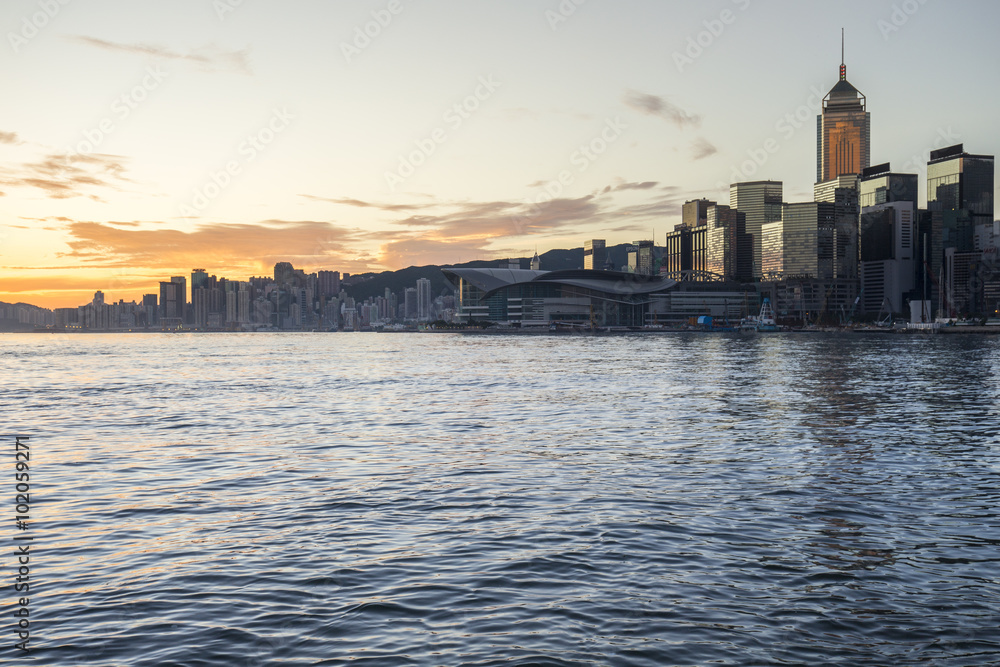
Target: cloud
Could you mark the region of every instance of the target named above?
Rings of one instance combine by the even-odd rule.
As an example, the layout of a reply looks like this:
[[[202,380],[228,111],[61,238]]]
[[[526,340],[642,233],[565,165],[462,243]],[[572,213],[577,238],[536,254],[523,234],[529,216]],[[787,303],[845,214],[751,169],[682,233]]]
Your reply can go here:
[[[717,153],[718,149],[706,139],[703,137],[699,137],[692,143],[693,159],[697,161]]]
[[[65,258],[78,260],[83,267],[109,266],[175,269],[186,267],[205,266],[217,271],[233,270],[247,272],[264,270],[269,271],[277,261],[290,261],[300,267],[351,266],[357,268],[356,253],[351,247],[360,237],[358,231],[340,227],[328,222],[270,220],[257,223],[230,224],[218,223],[201,225],[193,230],[120,228],[114,223],[80,221],[67,224],[69,252],[60,254]]]
[[[646,190],[654,188],[659,184],[654,181],[647,181],[645,182],[620,183],[620,184],[613,186],[608,186],[604,189],[603,193],[635,190]]]
[[[700,125],[701,117],[687,112],[661,97],[630,90],[624,95],[624,103],[631,108],[645,114],[658,116],[672,122],[680,128],[693,127]]]
[[[100,197],[92,192],[87,192],[91,188],[107,188],[117,191],[121,190],[121,184],[131,182],[125,175],[125,157],[103,154],[76,154],[71,156],[67,154],[49,154],[37,162],[23,164],[13,172],[0,170],[0,184],[16,187],[30,187],[44,190],[52,199],[62,199],[80,196],[85,196],[97,201],[103,201]]]
[[[6,132],[0,131],[0,143],[9,144],[14,144],[18,143],[18,134],[11,132]]]
[[[681,215],[685,197],[679,193],[658,196],[650,201],[642,203],[624,206],[616,209],[614,213],[614,218],[628,217],[637,221],[644,220],[650,220],[662,224],[666,224],[666,218]]]
[[[82,35],[72,35],[69,39],[108,51],[142,55],[161,59],[194,63],[204,71],[212,72],[225,70],[248,74],[252,74],[249,58],[249,49],[239,50],[224,50],[214,45],[203,46],[185,53],[176,52],[160,46],[145,44],[124,44]]]
[[[374,208],[378,210],[393,212],[399,211],[418,210],[423,208],[427,208],[434,205],[428,204],[423,205],[407,204],[378,204],[350,198],[328,198],[305,194],[298,195],[315,201],[319,201],[361,208]]]
[[[531,234],[558,228],[594,216],[599,212],[599,207],[591,195],[575,199],[555,199],[539,207],[537,211],[521,202],[503,201],[460,203],[452,205],[454,210],[438,215],[426,215],[414,216],[394,223],[403,226],[430,227],[442,237],[454,239],[492,239]]]
[[[684,193],[679,187],[662,185],[656,181],[626,181],[618,179],[614,183],[581,197],[553,199],[536,205],[529,200],[455,201],[416,206],[413,214],[390,221],[395,230],[365,232],[365,240],[382,242],[378,256],[380,263],[393,269],[431,263],[456,263],[460,258],[493,257],[503,248],[524,247],[542,239],[560,239],[560,243],[590,228],[614,231],[642,231],[654,226],[668,227],[667,218],[680,216]],[[369,203],[351,199],[336,200],[348,205],[369,207]],[[628,197],[625,203],[618,201],[619,197]],[[377,205],[384,210],[390,209],[388,205]],[[394,205],[402,212],[404,205]]]
[[[382,264],[394,268],[432,263],[454,263],[463,258],[495,256],[499,249],[529,238],[563,238],[582,229],[597,227],[614,231],[637,231],[649,229],[649,222],[666,227],[665,216],[680,216],[684,193],[674,186],[660,187],[656,181],[618,183],[604,188],[601,194],[551,200],[537,206],[516,201],[456,202],[441,205],[438,211],[426,211],[393,222],[401,231],[365,235],[370,239],[382,238],[386,241],[380,248],[379,259]],[[635,204],[621,205],[615,201],[615,193],[630,191],[654,191],[658,192],[647,201]]]
[[[453,263],[462,258],[492,256],[495,252],[494,243],[502,240],[550,233],[554,231],[591,221],[601,213],[599,203],[590,195],[576,199],[556,199],[535,210],[518,201],[456,202],[438,205],[439,212],[427,212],[397,220],[393,224],[406,230],[369,235],[369,239],[382,237],[388,241],[380,247],[379,259],[382,264],[394,268],[431,263]]]

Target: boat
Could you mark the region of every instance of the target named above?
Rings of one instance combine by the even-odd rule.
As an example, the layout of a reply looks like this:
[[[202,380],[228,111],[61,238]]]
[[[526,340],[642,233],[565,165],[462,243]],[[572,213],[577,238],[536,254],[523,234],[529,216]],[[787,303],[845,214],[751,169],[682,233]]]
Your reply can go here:
[[[771,307],[769,297],[764,297],[761,310],[756,323],[756,330],[759,332],[776,332],[780,330],[775,319],[773,310]]]

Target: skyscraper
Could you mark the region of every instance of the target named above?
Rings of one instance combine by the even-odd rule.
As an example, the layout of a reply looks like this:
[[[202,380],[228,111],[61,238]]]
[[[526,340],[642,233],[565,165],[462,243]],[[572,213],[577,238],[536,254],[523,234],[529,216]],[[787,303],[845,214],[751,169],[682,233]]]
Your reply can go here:
[[[858,229],[860,217],[859,200],[859,177],[854,174],[843,174],[833,179],[814,184],[814,201],[818,203],[835,203],[835,224],[829,232],[833,234],[831,242],[833,267],[832,278],[858,278]]]
[[[172,276],[170,279],[171,282],[179,286],[177,294],[177,317],[182,319],[182,323],[188,323],[189,319],[188,315],[187,284],[187,279],[183,276]]]
[[[752,236],[744,231],[746,215],[727,206],[716,205],[709,208],[707,213],[706,236],[706,270],[723,277],[727,280],[752,280],[752,259],[753,249]]]
[[[416,288],[406,288],[404,291],[404,319],[409,320],[413,320],[417,319],[418,311],[418,298]]]
[[[865,207],[861,215],[860,263],[863,292],[862,309],[870,313],[880,313],[884,308],[893,313],[902,313],[904,309],[904,298],[916,285],[915,261],[917,257],[915,245],[915,207],[913,202],[901,199]]]
[[[292,264],[288,262],[277,262],[274,267],[274,281],[277,285],[281,286],[293,283],[294,273],[294,269]]]
[[[979,277],[982,254],[976,247],[977,230],[993,228],[994,216],[993,194],[994,176],[994,155],[973,155],[965,152],[962,143],[931,152],[927,170],[927,197],[931,218],[931,254],[932,276],[937,276],[939,291],[931,296],[945,316],[977,313],[984,308],[983,280]]]
[[[703,199],[685,202],[682,208],[682,224],[687,227],[694,227],[707,225],[708,209],[716,204],[716,202],[708,200],[703,198]]]
[[[973,219],[973,224],[992,224],[994,211],[993,197],[994,177],[994,155],[972,155],[964,151],[963,143],[949,147],[931,152],[927,176],[927,195],[928,205],[932,210],[947,211],[967,210]]]
[[[628,247],[627,254],[627,259],[630,272],[642,275],[653,275],[654,269],[654,242],[651,240],[638,240]]]
[[[817,117],[817,182],[829,181],[843,174],[859,174],[869,166],[870,152],[870,114],[866,110],[866,98],[847,79],[842,49],[842,61],[839,80],[824,99],[822,114]]]
[[[767,248],[764,259],[764,271],[776,278],[833,278],[833,251],[832,246],[835,215],[835,204],[823,202],[784,204],[782,220],[767,225],[764,230],[764,243]]]
[[[184,311],[184,294],[182,285],[174,281],[166,282],[159,282],[160,290],[159,303],[160,315],[160,319],[164,326],[177,327],[182,323]]]
[[[317,272],[318,284],[318,292],[321,297],[332,297],[337,295],[340,290],[340,273],[337,271],[331,271],[321,270]]]
[[[207,286],[208,279],[208,275],[204,268],[197,268],[192,269],[191,278],[192,300],[193,303],[193,291],[200,288]]]
[[[889,162],[864,169],[860,181],[859,205],[862,209],[883,204],[906,201],[911,202],[914,212],[918,205],[918,174],[912,174],[892,173]]]
[[[584,244],[584,269],[591,270],[603,270],[606,256],[606,242],[602,239],[594,239],[592,240],[586,240]]]
[[[419,278],[416,283],[417,307],[417,320],[426,322],[430,320],[432,295],[431,288],[431,281],[426,278]]]
[[[779,181],[757,181],[731,184],[730,193],[730,207],[746,214],[746,224],[745,231],[753,236],[753,278],[761,277],[762,225],[780,221],[782,217],[783,182]]]
[[[666,234],[666,248],[664,256],[664,263],[667,274],[678,279],[700,281],[706,279],[703,273],[706,269],[706,245],[707,225],[691,228],[682,224],[676,226],[674,231]]]

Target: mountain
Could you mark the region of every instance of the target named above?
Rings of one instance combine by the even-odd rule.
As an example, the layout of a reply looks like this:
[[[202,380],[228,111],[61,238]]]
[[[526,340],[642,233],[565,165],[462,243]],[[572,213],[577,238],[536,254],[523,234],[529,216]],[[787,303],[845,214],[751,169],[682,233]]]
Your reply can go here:
[[[349,279],[350,284],[343,286],[343,290],[357,301],[363,301],[370,297],[384,296],[386,287],[401,298],[406,288],[415,287],[417,280],[424,277],[431,281],[431,291],[433,296],[454,293],[454,287],[447,281],[438,265],[412,266],[401,270],[352,275]],[[540,255],[541,269],[549,271],[554,271],[583,268],[583,247],[571,249],[554,249]],[[616,269],[624,266],[627,260],[627,243],[607,248]],[[501,260],[484,261],[480,260],[445,266],[467,268],[496,268],[501,266]],[[518,258],[521,268],[527,269],[530,265],[531,257]],[[502,263],[506,267],[506,259]]]

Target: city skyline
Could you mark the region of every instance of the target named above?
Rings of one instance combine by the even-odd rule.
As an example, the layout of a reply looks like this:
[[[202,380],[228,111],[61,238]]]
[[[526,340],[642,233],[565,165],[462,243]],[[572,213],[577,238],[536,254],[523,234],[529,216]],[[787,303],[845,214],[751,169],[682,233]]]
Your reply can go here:
[[[53,2],[7,2],[0,15],[12,108],[0,130],[3,172],[0,176],[0,300],[54,308],[80,305],[99,289],[111,300],[138,300],[164,277],[204,265],[239,280],[262,272],[285,259],[309,271],[327,269],[353,273],[532,254],[606,237],[609,246],[652,236],[657,243],[681,220],[681,204],[702,197],[724,202],[734,181],[782,180],[785,202],[811,202],[816,163],[816,120],[823,98],[838,81],[843,26],[850,81],[867,96],[873,163],[892,162],[893,171],[918,174],[920,204],[926,202],[926,165],[929,151],[962,142],[972,153],[997,154],[1000,143],[991,123],[994,98],[977,64],[997,61],[1000,49],[988,33],[1000,9],[990,3],[855,3],[791,8],[747,0],[676,9],[639,1],[629,11],[600,2],[507,3],[478,9],[447,2],[413,4],[400,0],[334,8],[313,2],[285,11],[224,0],[144,7],[108,0],[82,5]],[[964,34],[962,51],[937,46],[954,34]]]

